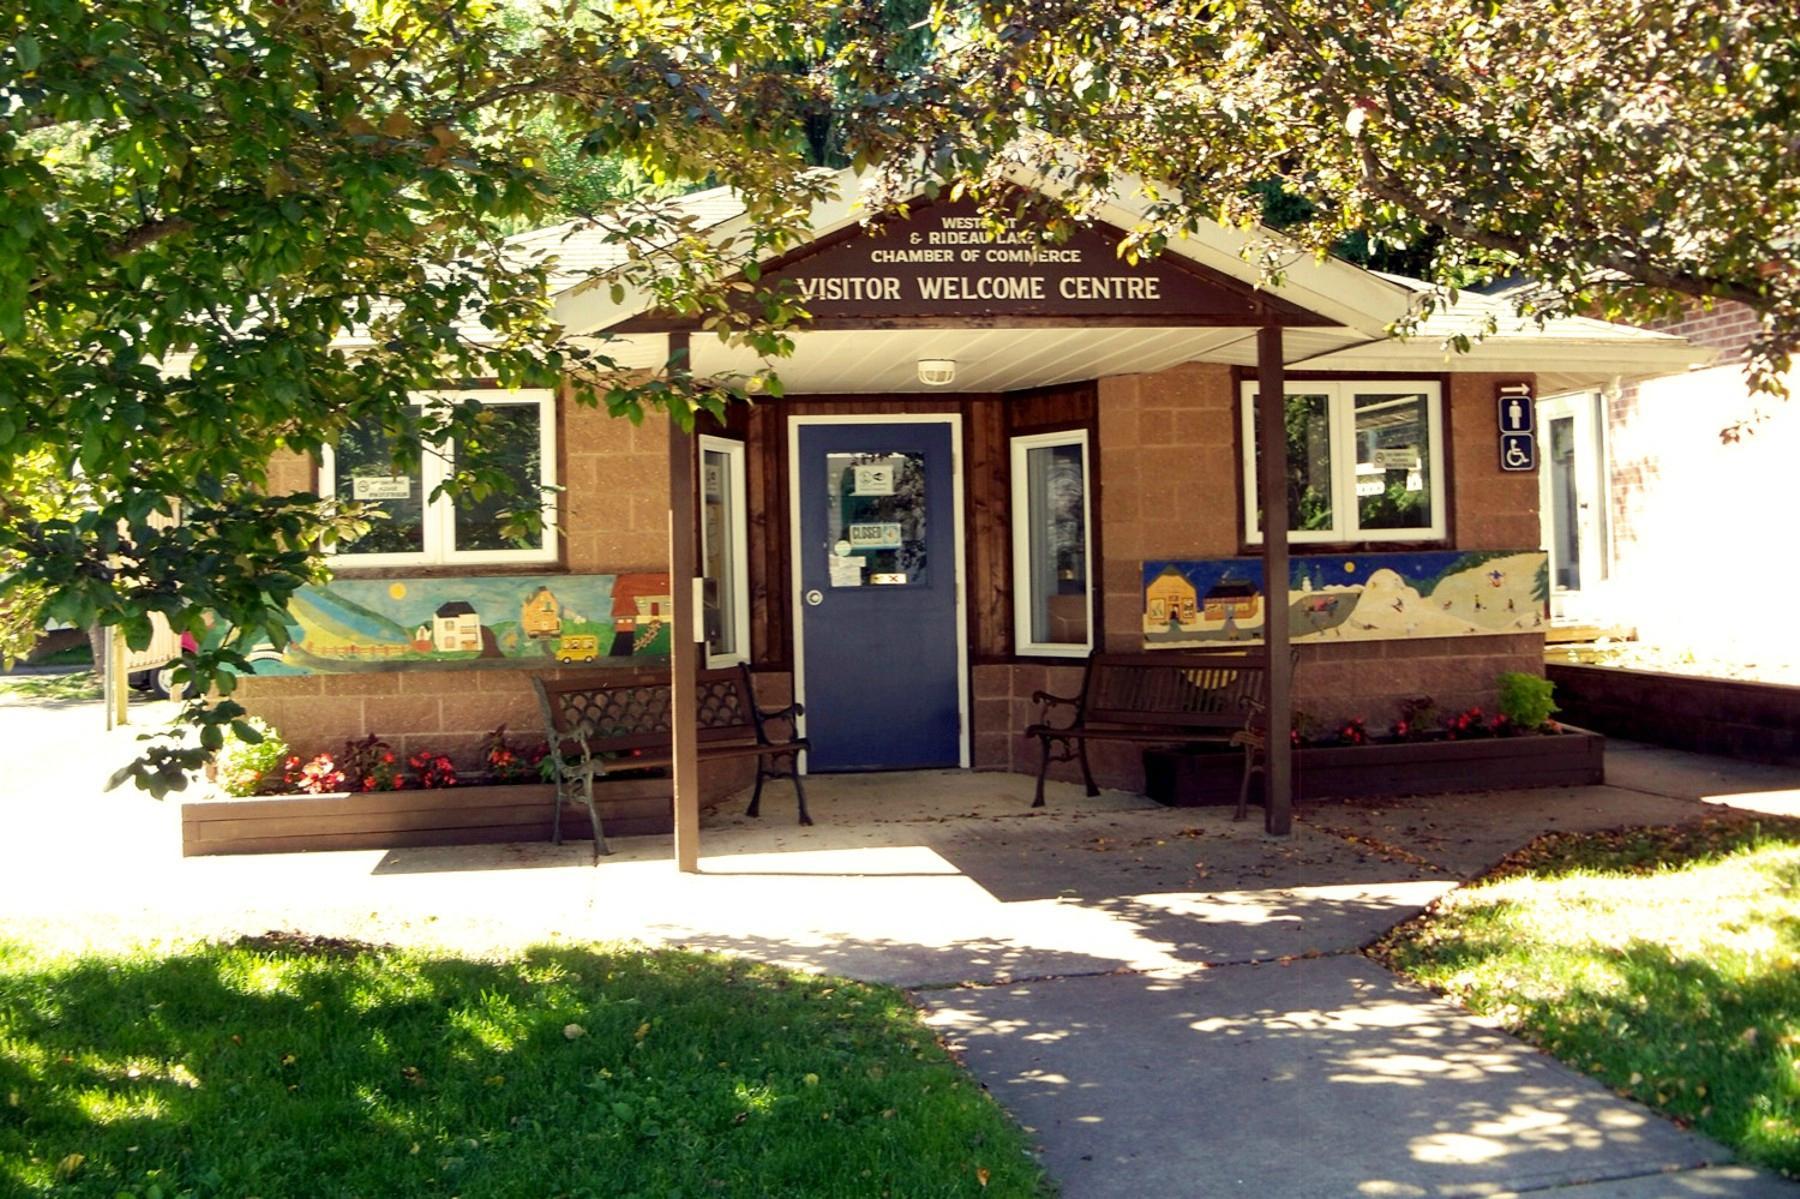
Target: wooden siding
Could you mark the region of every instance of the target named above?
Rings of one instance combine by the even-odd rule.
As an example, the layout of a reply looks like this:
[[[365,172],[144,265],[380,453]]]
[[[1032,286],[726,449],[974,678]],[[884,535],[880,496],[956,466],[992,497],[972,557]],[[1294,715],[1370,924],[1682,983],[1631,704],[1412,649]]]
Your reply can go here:
[[[1020,433],[1084,427],[1090,431],[1090,477],[1095,486],[1090,570],[1099,571],[1097,388],[1090,382],[1026,392],[991,394],[808,396],[779,399],[734,409],[727,436],[742,436],[747,445],[752,660],[758,670],[792,669],[791,554],[789,515],[788,429],[790,416],[958,415],[962,417],[965,560],[971,662],[1009,661],[1013,652],[1010,437]]]

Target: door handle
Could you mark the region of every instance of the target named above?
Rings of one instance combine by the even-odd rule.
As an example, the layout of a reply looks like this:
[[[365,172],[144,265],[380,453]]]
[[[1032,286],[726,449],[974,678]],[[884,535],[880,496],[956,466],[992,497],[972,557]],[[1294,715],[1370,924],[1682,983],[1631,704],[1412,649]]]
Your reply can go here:
[[[808,590],[804,596],[806,603],[810,606],[817,606],[821,604],[824,598],[822,591],[815,589]]]

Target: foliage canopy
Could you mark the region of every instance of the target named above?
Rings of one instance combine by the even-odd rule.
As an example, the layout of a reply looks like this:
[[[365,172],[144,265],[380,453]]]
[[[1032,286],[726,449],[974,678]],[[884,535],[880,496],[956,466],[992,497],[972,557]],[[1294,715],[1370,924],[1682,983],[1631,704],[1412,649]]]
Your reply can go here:
[[[368,527],[361,513],[265,490],[271,454],[316,454],[353,424],[379,427],[402,456],[460,446],[447,489],[476,498],[505,493],[509,476],[483,453],[479,408],[415,408],[413,393],[477,378],[515,387],[571,383],[577,398],[631,418],[662,408],[684,421],[776,379],[696,379],[679,359],[649,373],[622,371],[600,341],[567,338],[552,320],[553,256],[521,253],[504,235],[586,207],[626,262],[597,286],[644,289],[659,307],[777,357],[801,309],[750,265],[795,243],[827,185],[820,160],[882,168],[872,202],[949,189],[1017,205],[1002,179],[1020,165],[1059,185],[1048,225],[1065,230],[1100,193],[1144,180],[1156,203],[1131,245],[1148,254],[1207,219],[1252,224],[1273,193],[1296,222],[1258,248],[1273,276],[1301,244],[1322,252],[1354,235],[1372,252],[1423,252],[1442,291],[1514,273],[1542,281],[1530,309],[1654,319],[1689,301],[1749,303],[1765,320],[1752,367],[1773,388],[1800,338],[1800,277],[1791,263],[1800,203],[1800,58],[1789,0],[1438,0],[1352,7],[1315,0],[1079,0],[868,0],[683,0],[502,10],[483,0],[200,0],[174,7],[157,0],[20,0],[0,59],[0,493],[18,496],[31,469],[82,482],[85,508],[53,513],[10,501],[0,511],[0,548],[16,610],[115,626],[144,643],[152,611],[195,633],[210,612],[234,630],[223,646],[188,658],[192,679],[228,697],[189,705],[199,745],[154,747],[134,769],[143,786],[176,787],[243,712],[228,696],[247,644],[286,641],[285,601],[321,571],[320,549]],[[750,220],[732,240],[705,234],[657,196],[704,184],[736,188]],[[520,497],[510,527],[531,532],[537,497]],[[184,519],[172,532],[151,526],[177,500]]]

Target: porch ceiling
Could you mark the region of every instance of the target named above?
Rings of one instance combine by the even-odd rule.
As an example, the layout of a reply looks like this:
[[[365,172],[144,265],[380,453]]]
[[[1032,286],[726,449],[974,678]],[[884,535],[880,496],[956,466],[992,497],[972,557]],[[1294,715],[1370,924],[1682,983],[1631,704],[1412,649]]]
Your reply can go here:
[[[794,333],[794,356],[766,363],[746,348],[727,346],[706,335],[694,335],[691,346],[696,371],[708,375],[748,374],[765,365],[775,367],[788,394],[885,394],[923,391],[988,392],[1019,390],[1111,376],[1154,372],[1195,361],[1254,368],[1256,364],[1256,329],[1239,327],[1089,327],[919,328],[805,331]],[[1287,328],[1282,339],[1289,369],[1390,373],[1487,372],[1535,374],[1544,393],[1604,386],[1609,381],[1678,372],[1704,363],[1710,355],[1680,340],[1620,329],[1617,336],[1565,337],[1498,335],[1477,343],[1466,353],[1449,352],[1439,336],[1372,340],[1347,327]],[[655,368],[666,360],[667,342],[664,334],[636,334],[605,341],[604,350],[626,367]],[[917,381],[917,362],[930,357],[957,362],[956,380],[946,387],[926,389]]]
[[[950,359],[958,363],[954,383],[933,391],[986,392],[1018,390],[1110,376],[1160,371],[1194,360],[1254,365],[1256,329],[1232,327],[1088,327],[1050,328],[924,329],[820,331],[796,334],[794,355],[773,364],[789,393],[884,393],[920,391],[916,367],[919,359]],[[696,337],[692,346],[696,368],[704,373],[751,372],[763,364],[753,353]],[[1337,347],[1360,339],[1353,331],[1289,331],[1290,346]]]

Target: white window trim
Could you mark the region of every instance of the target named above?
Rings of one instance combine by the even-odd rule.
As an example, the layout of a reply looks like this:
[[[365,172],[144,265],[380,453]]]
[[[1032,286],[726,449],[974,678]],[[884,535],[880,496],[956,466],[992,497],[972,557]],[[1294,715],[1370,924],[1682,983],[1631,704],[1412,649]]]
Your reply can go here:
[[[1443,397],[1441,384],[1436,380],[1392,379],[1321,381],[1290,379],[1286,382],[1287,395],[1326,395],[1332,466],[1332,528],[1289,532],[1288,542],[1301,544],[1402,543],[1448,540],[1446,476],[1448,465],[1444,449]],[[1407,392],[1427,397],[1428,449],[1432,466],[1430,490],[1432,525],[1420,529],[1362,529],[1356,525],[1354,396],[1379,392]],[[1240,406],[1244,507],[1242,525],[1246,545],[1261,545],[1262,535],[1257,523],[1260,481],[1257,477],[1254,411],[1258,382],[1248,380],[1241,385]]]
[[[455,508],[449,496],[429,497],[454,470],[453,456],[426,446],[421,458],[420,485],[426,500],[423,514],[424,550],[416,551],[358,554],[335,547],[327,553],[340,571],[364,567],[518,564],[541,564],[557,562],[560,509],[556,467],[556,394],[550,389],[516,390],[475,389],[421,393],[413,397],[414,404],[455,403],[473,399],[485,405],[536,404],[540,414],[540,456],[543,492],[543,546],[505,550],[459,550],[455,548]],[[323,499],[335,499],[335,448],[327,444],[321,451],[319,490]]]
[[[1094,634],[1094,573],[1097,562],[1092,551],[1092,455],[1086,428],[1048,433],[1018,436],[1011,438],[1011,502],[1013,550],[1014,634],[1014,655],[1083,658],[1092,650]],[[1085,591],[1086,637],[1082,642],[1040,643],[1032,640],[1032,617],[1029,592],[1031,540],[1029,527],[1028,454],[1031,449],[1076,445],[1082,448],[1082,513],[1084,544],[1087,554],[1087,577]]]
[[[728,485],[731,502],[731,527],[728,531],[728,556],[732,564],[734,644],[739,648],[731,654],[715,654],[701,641],[708,668],[743,664],[750,660],[750,619],[748,563],[746,449],[744,442],[708,435],[700,435],[697,440],[703,479],[706,453],[724,453],[727,457],[731,478]],[[701,520],[701,562],[707,560],[706,523]]]

